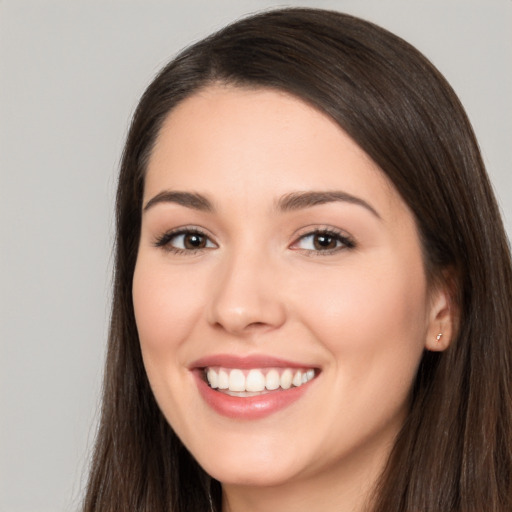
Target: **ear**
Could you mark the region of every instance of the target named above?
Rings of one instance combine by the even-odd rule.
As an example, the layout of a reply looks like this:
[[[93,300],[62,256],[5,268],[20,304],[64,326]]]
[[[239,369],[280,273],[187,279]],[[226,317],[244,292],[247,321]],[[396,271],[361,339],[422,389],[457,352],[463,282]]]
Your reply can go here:
[[[457,327],[458,309],[455,299],[455,281],[452,276],[445,276],[444,282],[434,286],[431,294],[430,303],[429,320],[426,333],[425,348],[430,351],[444,351],[449,347],[456,334]]]

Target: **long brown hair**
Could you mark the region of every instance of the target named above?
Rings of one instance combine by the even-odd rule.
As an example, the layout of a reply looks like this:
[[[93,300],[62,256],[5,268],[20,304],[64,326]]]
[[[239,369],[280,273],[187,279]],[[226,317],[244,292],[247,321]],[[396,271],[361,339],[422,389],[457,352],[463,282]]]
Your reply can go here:
[[[374,510],[381,512],[512,511],[512,268],[506,236],[472,129],[458,98],[438,71],[415,49],[396,36],[368,22],[336,12],[311,9],[286,9],[271,11],[243,19],[187,49],[162,70],[143,95],[133,119],[123,155],[117,195],[117,227],[114,295],[101,418],[84,507],[84,511],[180,512],[220,510],[220,484],[207,476],[180,442],[157,407],[143,368],[132,303],[131,288],[140,232],[142,191],[147,160],[165,116],[182,100],[215,81],[240,86],[275,88],[297,96],[333,118],[388,176],[414,214],[421,238],[426,269],[431,282],[444,279],[448,268],[454,279],[454,294],[458,316],[458,333],[445,353],[424,353],[414,387],[411,409],[375,491]]]

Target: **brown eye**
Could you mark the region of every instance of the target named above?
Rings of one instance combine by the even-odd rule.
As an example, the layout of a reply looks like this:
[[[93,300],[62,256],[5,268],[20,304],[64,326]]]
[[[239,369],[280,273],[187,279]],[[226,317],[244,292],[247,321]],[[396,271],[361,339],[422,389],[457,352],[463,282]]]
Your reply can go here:
[[[322,254],[327,255],[335,253],[341,250],[354,248],[355,244],[351,238],[344,234],[330,230],[318,230],[301,236],[292,246],[293,249],[297,249],[305,251],[311,254]]]
[[[166,233],[155,241],[155,246],[158,247],[164,248],[168,251],[178,253],[199,251],[203,249],[210,249],[218,247],[207,235],[195,230],[181,230],[179,231]]]
[[[329,234],[325,233],[319,233],[313,236],[313,245],[316,250],[329,250],[334,249],[338,247],[339,240],[335,237]]]
[[[191,250],[205,248],[207,244],[207,238],[203,235],[196,233],[190,233],[183,235],[183,244],[185,249]]]

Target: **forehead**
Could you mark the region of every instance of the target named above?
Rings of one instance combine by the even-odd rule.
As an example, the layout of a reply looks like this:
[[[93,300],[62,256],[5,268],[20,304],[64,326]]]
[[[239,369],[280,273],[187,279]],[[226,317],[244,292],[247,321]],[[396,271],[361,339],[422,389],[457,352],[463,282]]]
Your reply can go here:
[[[163,189],[192,189],[199,192],[223,194],[243,194],[249,198],[257,196],[259,191],[274,195],[285,194],[292,190],[343,189],[346,193],[380,196],[379,201],[395,201],[397,194],[389,180],[370,158],[341,128],[333,119],[307,103],[288,93],[269,89],[254,89],[215,85],[202,90],[183,101],[167,116],[158,135],[148,166],[145,188],[145,199]]]
[[[268,151],[280,149],[283,159],[291,156],[289,152],[282,152],[286,147],[303,143],[304,153],[315,145],[334,148],[342,144],[343,153],[353,153],[377,169],[368,155],[353,142],[333,119],[296,96],[279,90],[264,88],[237,87],[219,84],[202,89],[178,104],[167,116],[159,132],[152,155],[152,161],[163,153],[167,155],[189,152],[188,156],[192,158],[198,149],[211,149],[210,157],[214,159],[225,146],[219,144],[223,139],[226,144],[231,144],[231,154],[235,157],[237,148],[247,154],[251,146],[263,148]],[[197,142],[201,143],[199,147],[189,145]]]

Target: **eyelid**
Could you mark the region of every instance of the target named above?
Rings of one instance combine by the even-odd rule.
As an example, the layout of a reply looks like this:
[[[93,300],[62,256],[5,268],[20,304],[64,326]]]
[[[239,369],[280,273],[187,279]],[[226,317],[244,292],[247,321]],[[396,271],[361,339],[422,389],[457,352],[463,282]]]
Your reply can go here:
[[[218,247],[217,243],[213,239],[213,237],[200,227],[192,225],[193,226],[187,225],[174,228],[166,231],[160,235],[156,236],[153,242],[154,246],[175,254],[185,254],[190,255],[202,251]],[[182,235],[187,235],[189,234],[196,234],[205,237],[208,241],[212,243],[214,247],[202,247],[194,249],[184,249],[172,246],[170,243],[173,239]]]
[[[331,226],[316,226],[303,227],[294,237],[294,241],[289,247],[293,250],[299,251],[310,256],[324,256],[355,248],[356,244],[352,236],[345,231]],[[189,255],[206,250],[210,250],[219,246],[213,239],[212,235],[202,228],[194,225],[186,225],[177,227],[166,231],[160,235],[156,236],[153,242],[154,246],[175,254],[184,254]],[[308,237],[312,237],[321,234],[335,238],[340,245],[331,249],[306,249],[298,247],[299,243]],[[195,248],[191,249],[172,246],[170,242],[175,238],[181,235],[188,235],[195,234],[205,237],[210,246]]]
[[[309,226],[302,229],[301,232],[296,235],[295,240],[290,247],[293,250],[299,251],[309,256],[325,256],[347,250],[353,249],[357,246],[354,238],[345,231],[331,226]],[[321,250],[319,249],[304,249],[296,247],[301,240],[317,235],[318,234],[324,234],[333,237],[342,244],[341,246],[330,249]]]

